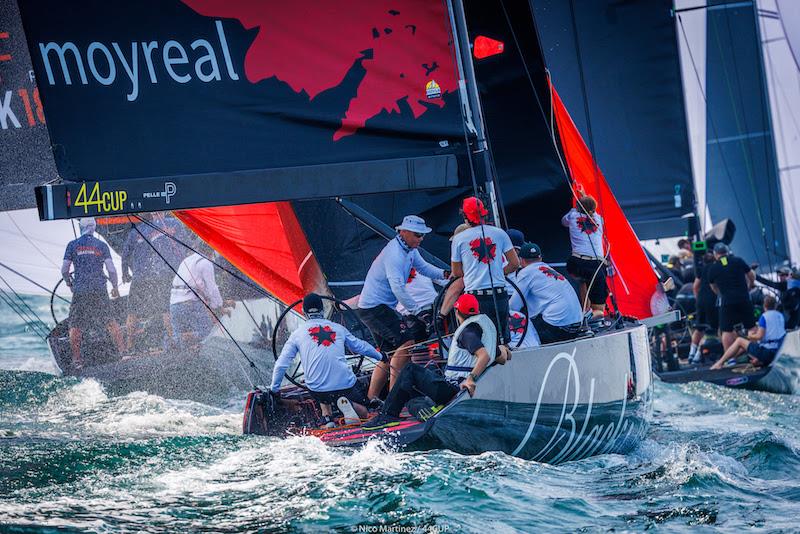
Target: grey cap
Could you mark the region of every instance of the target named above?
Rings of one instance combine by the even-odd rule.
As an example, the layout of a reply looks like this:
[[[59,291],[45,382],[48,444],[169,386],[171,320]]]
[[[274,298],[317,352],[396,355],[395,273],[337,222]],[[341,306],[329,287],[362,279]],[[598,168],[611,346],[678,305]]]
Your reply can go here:
[[[719,242],[714,245],[713,252],[718,255],[725,255],[729,253],[730,251],[729,247],[724,243],[720,242]]]

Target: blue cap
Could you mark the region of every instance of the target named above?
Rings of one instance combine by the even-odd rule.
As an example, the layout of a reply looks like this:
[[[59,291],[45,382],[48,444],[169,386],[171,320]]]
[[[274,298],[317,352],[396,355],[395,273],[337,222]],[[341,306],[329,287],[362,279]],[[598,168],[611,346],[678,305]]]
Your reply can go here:
[[[507,234],[512,242],[513,246],[518,248],[523,246],[525,240],[523,232],[517,229],[508,229]]]

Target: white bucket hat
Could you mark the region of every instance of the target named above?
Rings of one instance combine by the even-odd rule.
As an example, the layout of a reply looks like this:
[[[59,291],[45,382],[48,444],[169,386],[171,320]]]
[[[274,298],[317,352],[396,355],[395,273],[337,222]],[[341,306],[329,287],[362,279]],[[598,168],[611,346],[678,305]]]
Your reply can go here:
[[[406,230],[411,232],[425,234],[429,233],[433,230],[426,225],[424,219],[415,215],[406,215],[401,224],[395,227],[396,230]]]

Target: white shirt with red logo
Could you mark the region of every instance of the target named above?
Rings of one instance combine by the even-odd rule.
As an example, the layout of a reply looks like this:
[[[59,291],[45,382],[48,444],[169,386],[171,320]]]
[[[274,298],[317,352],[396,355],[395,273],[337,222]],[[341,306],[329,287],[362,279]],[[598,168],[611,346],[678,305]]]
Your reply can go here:
[[[381,361],[382,355],[368,343],[356,337],[340,324],[320,318],[313,318],[306,321],[292,333],[282,349],[273,369],[271,388],[273,392],[279,389],[285,374],[295,357],[299,352],[303,368],[305,384],[311,391],[324,392],[348,389],[355,384],[356,378],[346,358],[345,349]]]
[[[569,230],[572,252],[576,254],[600,259],[604,258],[603,239],[604,226],[603,219],[599,214],[595,213],[591,217],[579,211],[573,207],[561,220],[563,226],[567,227]]]
[[[387,244],[372,264],[367,274],[359,301],[359,308],[368,309],[384,304],[393,309],[399,302],[412,313],[419,311],[419,307],[414,299],[407,293],[406,284],[412,268],[421,274],[433,279],[440,279],[444,277],[444,271],[430,264],[422,258],[418,250],[409,248],[398,235]]]
[[[518,271],[516,282],[525,299],[528,309],[528,317],[534,317],[541,313],[544,320],[549,324],[555,326],[566,326],[581,322],[583,315],[582,310],[578,297],[570,283],[562,274],[543,262],[538,262],[529,265]],[[510,309],[521,310],[523,306],[522,298],[515,292],[511,297],[509,303]]]
[[[478,225],[470,228],[456,235],[453,239],[451,246],[451,260],[462,264],[464,275],[465,291],[472,291],[481,289],[505,287],[506,283],[503,271],[503,255],[513,249],[513,245],[509,237],[504,230],[493,226],[485,225]]]
[[[510,310],[509,315],[509,327],[511,334],[511,341],[509,345],[511,349],[520,349],[540,346],[541,344],[538,333],[527,317],[521,311]],[[523,341],[520,343],[520,338]]]
[[[406,292],[415,302],[418,310],[431,307],[438,295],[438,292],[433,284],[446,285],[447,279],[433,280],[421,274],[417,273],[416,269],[412,268],[406,283]],[[405,315],[412,312],[406,308],[399,302],[396,308],[401,315]]]

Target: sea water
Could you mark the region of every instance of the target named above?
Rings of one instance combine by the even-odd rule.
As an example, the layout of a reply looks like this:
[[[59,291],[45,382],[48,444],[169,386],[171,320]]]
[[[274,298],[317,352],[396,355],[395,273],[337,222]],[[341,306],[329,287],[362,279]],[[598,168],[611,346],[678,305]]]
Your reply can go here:
[[[747,530],[797,532],[800,520],[800,397],[725,389],[707,384],[671,385],[656,383],[654,421],[646,440],[629,455],[605,455],[555,466],[520,460],[498,452],[467,457],[447,451],[402,453],[374,444],[358,450],[330,449],[313,437],[272,438],[240,435],[243,394],[228,399],[224,408],[158,397],[142,391],[113,398],[96,381],[56,377],[45,346],[6,306],[0,308],[0,391],[0,531],[25,532],[326,532],[521,532],[683,530],[699,526],[705,531],[737,532]],[[47,302],[34,299],[31,304],[46,317]]]

